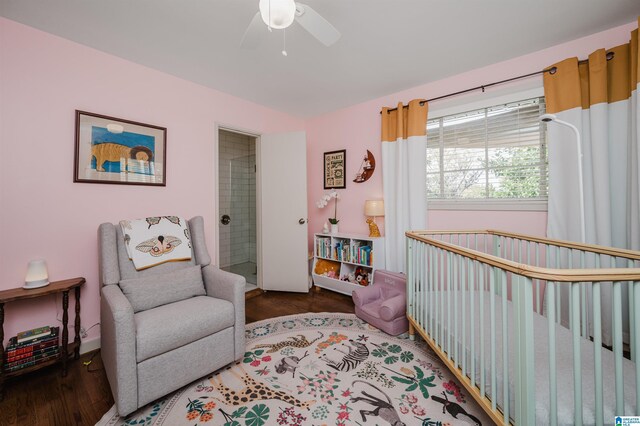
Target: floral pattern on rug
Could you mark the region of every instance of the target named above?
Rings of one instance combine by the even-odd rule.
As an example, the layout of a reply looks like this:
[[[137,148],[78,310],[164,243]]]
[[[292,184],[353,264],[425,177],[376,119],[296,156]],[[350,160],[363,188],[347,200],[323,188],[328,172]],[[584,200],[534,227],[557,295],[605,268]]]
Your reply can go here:
[[[462,424],[491,424],[490,420],[447,369],[425,344],[390,336],[350,314],[321,313],[281,317],[246,325],[246,352],[240,361],[141,409],[124,419],[118,417],[114,408],[97,424],[101,426],[141,425],[146,426],[196,426],[209,425],[242,426],[285,425],[297,426],[404,425],[439,426]]]

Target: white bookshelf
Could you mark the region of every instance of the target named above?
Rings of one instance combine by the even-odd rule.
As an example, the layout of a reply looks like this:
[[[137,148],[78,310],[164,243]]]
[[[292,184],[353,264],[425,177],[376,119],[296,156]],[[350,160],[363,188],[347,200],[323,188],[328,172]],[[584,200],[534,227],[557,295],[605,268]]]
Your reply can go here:
[[[335,234],[315,233],[314,238],[314,258],[312,272],[313,281],[316,286],[349,295],[356,289],[363,286],[343,280],[350,274],[354,274],[356,270],[360,268],[368,274],[369,286],[373,280],[375,271],[385,267],[385,260],[384,237],[372,237],[361,235],[339,233]],[[329,261],[337,271],[336,278],[316,273],[316,266],[320,260]]]

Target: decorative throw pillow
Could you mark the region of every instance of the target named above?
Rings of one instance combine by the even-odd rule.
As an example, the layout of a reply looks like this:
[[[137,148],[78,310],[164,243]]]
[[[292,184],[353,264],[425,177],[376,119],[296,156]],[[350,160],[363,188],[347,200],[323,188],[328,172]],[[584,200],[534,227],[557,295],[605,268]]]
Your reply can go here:
[[[206,294],[203,282],[201,268],[198,264],[164,274],[146,276],[140,278],[120,280],[119,286],[132,305],[134,312],[144,311],[155,307]]]
[[[176,216],[156,216],[143,219],[125,220],[120,221],[120,225],[124,239],[126,251],[136,270],[140,271],[163,263],[177,261],[190,260],[192,256],[192,247],[188,225],[186,219]]]

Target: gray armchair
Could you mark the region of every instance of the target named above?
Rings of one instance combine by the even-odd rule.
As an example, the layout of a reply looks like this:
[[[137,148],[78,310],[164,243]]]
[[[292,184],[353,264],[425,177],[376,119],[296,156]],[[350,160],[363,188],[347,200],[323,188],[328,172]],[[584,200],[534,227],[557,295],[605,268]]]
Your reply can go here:
[[[100,224],[98,232],[99,256],[99,277],[101,285],[101,350],[106,373],[119,415],[125,416],[148,403],[241,358],[245,351],[245,281],[244,277],[223,271],[212,265],[205,243],[203,217],[195,217],[188,221],[192,245],[192,261],[170,262],[137,272],[127,255],[121,228],[110,223]]]

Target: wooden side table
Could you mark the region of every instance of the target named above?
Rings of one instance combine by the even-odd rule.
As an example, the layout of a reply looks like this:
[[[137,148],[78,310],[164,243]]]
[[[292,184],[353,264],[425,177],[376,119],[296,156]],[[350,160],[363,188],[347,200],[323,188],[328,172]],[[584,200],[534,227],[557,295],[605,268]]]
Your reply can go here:
[[[67,360],[69,357],[69,349],[73,349],[74,359],[79,359],[80,341],[80,288],[86,282],[85,278],[79,277],[76,278],[53,282],[47,286],[35,289],[29,289],[19,288],[4,290],[0,291],[0,400],[2,400],[4,395],[4,382],[6,378],[22,375],[57,363],[62,362],[63,368],[63,378],[67,373]],[[4,348],[3,344],[4,338],[4,304],[13,301],[40,297],[58,293],[62,293],[62,299],[63,315],[62,322],[63,326],[62,333],[62,338],[60,355],[56,358],[42,363],[11,372],[4,372]],[[68,339],[68,317],[69,291],[74,289],[75,295],[75,333],[73,345],[69,346]]]

